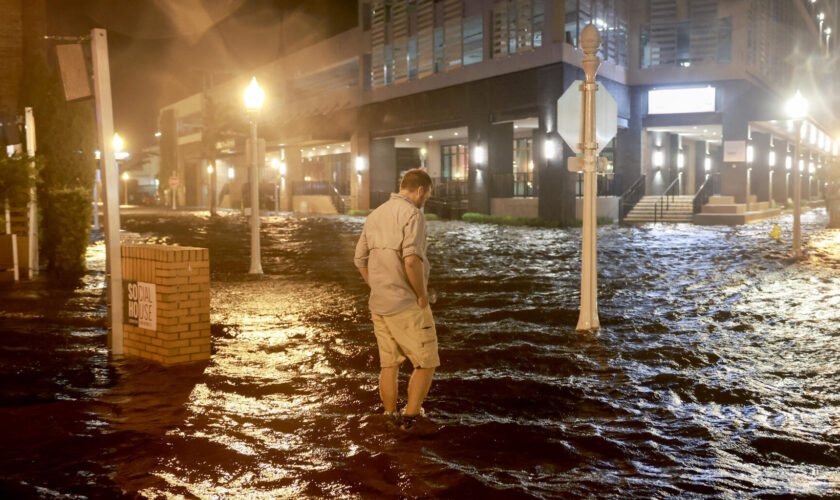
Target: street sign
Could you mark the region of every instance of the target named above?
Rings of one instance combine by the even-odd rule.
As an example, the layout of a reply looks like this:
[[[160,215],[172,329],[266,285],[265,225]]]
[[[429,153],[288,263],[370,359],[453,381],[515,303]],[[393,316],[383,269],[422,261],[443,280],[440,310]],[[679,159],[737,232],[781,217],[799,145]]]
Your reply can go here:
[[[563,94],[557,101],[557,109],[558,131],[562,138],[576,154],[583,154],[579,146],[582,110],[582,94],[579,88],[583,81],[577,79]],[[603,150],[616,134],[617,130],[617,105],[615,101],[603,85],[599,85],[595,96],[596,112],[596,138],[598,145],[596,154]]]
[[[567,161],[567,167],[570,172],[584,172],[584,157],[569,157]],[[609,162],[608,158],[604,157],[598,157],[596,160],[596,172],[602,173],[607,171],[608,166]]]
[[[178,178],[173,176],[174,177],[170,177],[169,182],[170,189],[171,188],[177,188],[179,184],[179,180]]]

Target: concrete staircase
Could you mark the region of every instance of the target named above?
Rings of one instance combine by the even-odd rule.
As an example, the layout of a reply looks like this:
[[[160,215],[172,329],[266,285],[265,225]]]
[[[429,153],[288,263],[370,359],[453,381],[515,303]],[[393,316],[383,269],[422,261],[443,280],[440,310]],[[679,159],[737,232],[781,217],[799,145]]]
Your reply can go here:
[[[652,222],[685,223],[691,223],[693,219],[693,195],[682,195],[670,197],[669,206],[666,210],[660,202],[664,200],[660,195],[653,196],[644,196],[629,213],[622,222],[629,224],[640,224]],[[657,203],[660,203],[655,216],[655,207]]]
[[[741,203],[736,203],[734,196],[711,196],[707,204],[702,207],[702,211],[694,217],[694,223],[701,225],[740,225],[781,215],[781,209],[771,207],[769,202],[758,202],[756,195],[750,195],[749,204]]]

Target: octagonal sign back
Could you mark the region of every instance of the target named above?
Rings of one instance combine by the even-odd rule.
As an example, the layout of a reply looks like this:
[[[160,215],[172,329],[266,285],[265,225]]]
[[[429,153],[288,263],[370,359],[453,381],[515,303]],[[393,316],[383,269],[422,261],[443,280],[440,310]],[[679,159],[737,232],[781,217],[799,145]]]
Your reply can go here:
[[[581,154],[580,143],[580,131],[582,111],[582,93],[579,88],[583,81],[577,80],[571,84],[557,101],[557,108],[558,132],[564,140],[576,154]],[[595,97],[596,115],[596,140],[599,146],[596,153],[600,153],[616,134],[617,130],[617,105],[615,101],[603,85],[599,84]]]

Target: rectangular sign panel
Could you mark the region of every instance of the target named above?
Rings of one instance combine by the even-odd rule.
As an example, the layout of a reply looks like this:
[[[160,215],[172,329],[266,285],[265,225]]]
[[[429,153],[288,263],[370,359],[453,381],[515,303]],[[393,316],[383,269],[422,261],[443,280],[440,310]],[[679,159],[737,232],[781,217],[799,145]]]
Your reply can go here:
[[[702,87],[700,88],[660,89],[648,91],[648,114],[671,114],[692,113],[715,112],[715,87]]]
[[[147,330],[156,330],[156,288],[155,284],[142,282],[130,281],[123,281],[124,295],[124,316],[126,319],[126,324],[134,325]]]
[[[746,155],[746,141],[724,141],[724,153],[723,162],[744,162],[747,160]]]

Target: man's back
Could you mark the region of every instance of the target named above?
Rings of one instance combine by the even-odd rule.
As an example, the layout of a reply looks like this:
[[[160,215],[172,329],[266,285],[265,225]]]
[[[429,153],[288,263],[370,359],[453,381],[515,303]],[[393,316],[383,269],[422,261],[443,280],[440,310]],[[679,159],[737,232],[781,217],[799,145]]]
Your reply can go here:
[[[392,194],[390,199],[371,213],[366,220],[363,232],[357,245],[355,259],[356,266],[368,268],[371,293],[369,305],[372,312],[382,315],[391,315],[403,311],[418,299],[409,282],[403,262],[407,256],[416,255],[422,259],[424,264],[424,287],[428,280],[429,268],[426,253],[425,219],[421,211],[406,197],[400,194]]]

